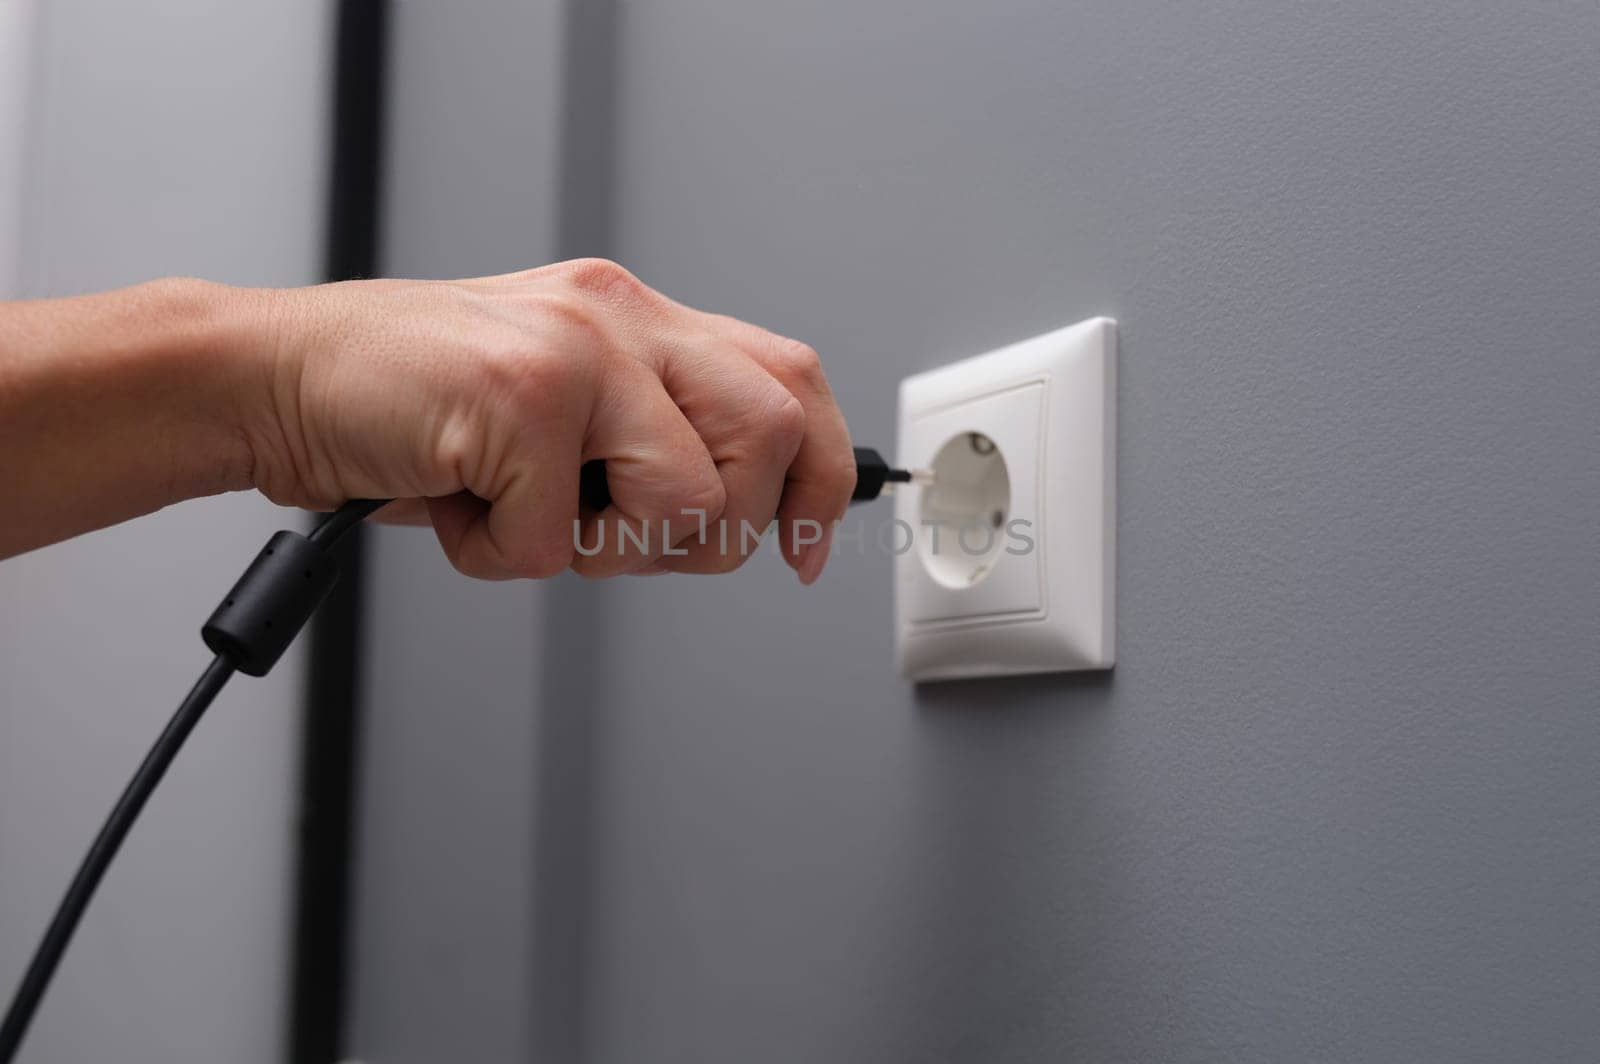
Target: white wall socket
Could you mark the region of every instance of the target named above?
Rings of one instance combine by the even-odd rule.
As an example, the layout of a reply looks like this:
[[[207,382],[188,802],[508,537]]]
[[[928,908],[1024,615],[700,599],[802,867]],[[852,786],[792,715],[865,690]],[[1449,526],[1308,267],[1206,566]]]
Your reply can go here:
[[[898,486],[895,597],[897,661],[902,673],[915,680],[1110,668],[1114,662],[1115,479],[1115,321],[1096,318],[903,380],[899,396],[899,465],[934,470],[933,486]]]

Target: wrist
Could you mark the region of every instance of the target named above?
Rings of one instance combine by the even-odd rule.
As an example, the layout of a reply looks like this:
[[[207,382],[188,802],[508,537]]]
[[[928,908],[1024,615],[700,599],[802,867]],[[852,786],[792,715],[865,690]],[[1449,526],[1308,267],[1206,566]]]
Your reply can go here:
[[[171,457],[173,500],[252,488],[253,447],[251,441],[270,387],[270,369],[274,330],[269,292],[229,286],[190,278],[168,278],[135,287],[145,320],[158,323],[158,334],[143,354],[150,381],[164,383],[176,400],[165,407],[171,415],[168,431],[175,445]]]

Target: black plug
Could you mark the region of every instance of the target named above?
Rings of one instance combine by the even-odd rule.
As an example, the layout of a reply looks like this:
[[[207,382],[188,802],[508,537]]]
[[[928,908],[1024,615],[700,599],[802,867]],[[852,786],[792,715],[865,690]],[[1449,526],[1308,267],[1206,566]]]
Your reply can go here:
[[[851,499],[851,503],[871,501],[880,497],[887,485],[897,483],[932,484],[933,474],[921,471],[910,471],[893,467],[875,449],[856,447],[854,451],[857,474],[857,480]],[[604,510],[612,501],[603,460],[591,460],[583,465],[580,472],[580,501],[586,508],[596,511]]]
[[[932,474],[919,471],[910,471],[891,466],[875,449],[856,447],[854,451],[857,471],[857,482],[851,498],[852,503],[871,501],[879,497],[887,485],[898,483],[932,484]]]

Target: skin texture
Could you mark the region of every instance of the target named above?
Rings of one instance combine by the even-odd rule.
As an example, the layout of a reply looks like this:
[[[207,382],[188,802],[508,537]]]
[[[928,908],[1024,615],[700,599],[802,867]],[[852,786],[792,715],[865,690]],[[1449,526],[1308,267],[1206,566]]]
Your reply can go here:
[[[452,564],[468,575],[490,579],[547,577],[570,567],[587,576],[670,571],[718,574],[739,567],[756,545],[740,528],[764,528],[777,516],[782,554],[806,584],[818,577],[856,478],[849,436],[814,350],[750,324],[678,305],[606,260],[578,260],[511,274],[455,281],[370,280],[286,290],[239,289],[190,280],[166,280],[93,296],[0,305],[0,558],[200,495],[255,488],[279,504],[327,510],[352,497],[394,497],[382,519],[431,524]],[[604,458],[614,503],[601,514],[579,510],[578,473],[583,461]]]

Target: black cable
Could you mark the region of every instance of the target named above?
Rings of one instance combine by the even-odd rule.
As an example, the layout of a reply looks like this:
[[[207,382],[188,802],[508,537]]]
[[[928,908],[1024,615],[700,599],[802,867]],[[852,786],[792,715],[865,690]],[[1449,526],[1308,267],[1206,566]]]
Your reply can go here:
[[[311,542],[325,548],[330,547],[364,519],[392,500],[386,499],[356,499],[346,503],[316,526],[309,536]]]
[[[216,655],[177,710],[116,803],[78,869],[27,968],[0,1025],[0,1064],[11,1064],[69,942],[108,867],[154,789],[202,715],[236,670],[259,676],[269,669],[337,578],[325,550],[387,500],[353,500],[322,521],[308,538],[291,532],[276,533],[207,623],[203,633]]]
[[[232,663],[220,655],[211,662],[152,747],[105,822],[67,890],[20,983],[0,1029],[0,1060],[10,1064],[65,950],[104,873],[144,805],[196,723],[236,669]]]
[[[69,886],[20,983],[0,1027],[0,1064],[11,1064],[48,985],[100,881],[144,805],[199,719],[235,670],[257,677],[267,673],[329,592],[337,578],[337,568],[329,551],[338,540],[391,499],[352,499],[319,523],[309,536],[283,531],[272,537],[202,628],[203,639],[216,655],[157,740],[108,817]],[[875,450],[857,449],[858,481],[853,501],[876,499],[885,483],[915,480],[915,474],[890,467]],[[594,461],[583,467],[581,496],[586,504],[603,509],[610,501],[603,462]]]

